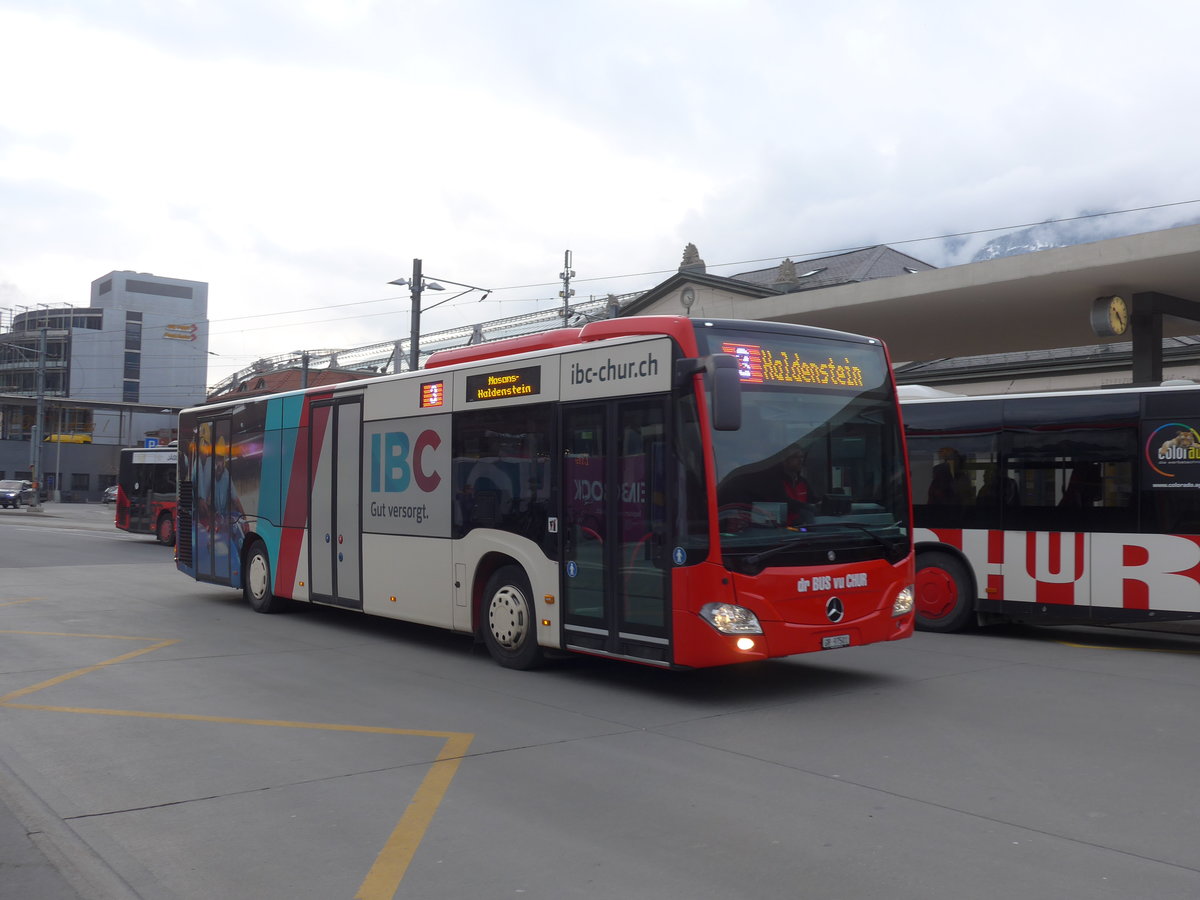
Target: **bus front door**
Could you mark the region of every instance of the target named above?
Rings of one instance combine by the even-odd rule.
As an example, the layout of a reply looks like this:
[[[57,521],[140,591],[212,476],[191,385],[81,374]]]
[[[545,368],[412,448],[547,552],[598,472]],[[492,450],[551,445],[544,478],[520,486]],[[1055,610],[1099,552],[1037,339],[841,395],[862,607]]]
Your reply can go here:
[[[231,563],[234,556],[233,531],[239,512],[233,499],[230,480],[230,465],[232,449],[231,420],[227,417],[200,421],[198,428],[194,484],[195,522],[195,562],[197,579],[224,584],[234,584]],[[140,491],[148,505],[148,492]]]
[[[309,502],[309,541],[312,601],[356,609],[362,609],[361,568],[361,400],[356,399],[314,402],[311,409],[310,458],[312,467]]]
[[[666,401],[657,398],[589,403],[564,408],[564,552],[562,572],[564,607],[564,643],[571,649],[662,665],[672,662],[669,635],[669,564],[665,557],[666,511]]]

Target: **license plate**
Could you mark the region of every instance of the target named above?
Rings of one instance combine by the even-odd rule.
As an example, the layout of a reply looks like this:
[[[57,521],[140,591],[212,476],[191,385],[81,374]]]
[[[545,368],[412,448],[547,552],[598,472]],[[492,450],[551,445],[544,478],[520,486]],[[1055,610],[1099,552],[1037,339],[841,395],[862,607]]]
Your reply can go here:
[[[849,646],[851,642],[851,637],[847,634],[835,635],[822,638],[822,649],[837,649]]]

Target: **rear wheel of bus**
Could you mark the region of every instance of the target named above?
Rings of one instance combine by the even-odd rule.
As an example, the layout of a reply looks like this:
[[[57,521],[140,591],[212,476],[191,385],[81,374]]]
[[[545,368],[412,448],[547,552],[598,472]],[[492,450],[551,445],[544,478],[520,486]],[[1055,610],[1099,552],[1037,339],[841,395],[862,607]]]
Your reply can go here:
[[[520,566],[508,565],[497,570],[488,581],[483,595],[481,626],[485,643],[494,660],[504,667],[519,669],[535,668],[543,661],[543,654],[537,642],[537,631],[531,590],[528,578]]]
[[[171,547],[175,542],[174,516],[170,513],[162,513],[159,517],[156,528],[156,535],[158,542]]]
[[[945,552],[931,551],[918,553],[916,581],[916,626],[919,630],[944,633],[964,630],[975,622],[973,581],[965,565],[955,556]]]
[[[287,598],[281,598],[273,594],[270,560],[264,543],[260,540],[254,540],[248,549],[243,567],[243,594],[249,605],[257,612],[267,614],[281,612],[287,607]]]

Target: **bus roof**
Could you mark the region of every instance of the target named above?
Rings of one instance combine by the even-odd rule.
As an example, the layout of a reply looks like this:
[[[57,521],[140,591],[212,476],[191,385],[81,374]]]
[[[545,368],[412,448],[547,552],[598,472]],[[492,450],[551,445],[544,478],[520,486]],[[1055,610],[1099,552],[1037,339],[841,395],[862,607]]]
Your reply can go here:
[[[945,391],[923,385],[902,385],[897,388],[900,403],[945,402],[958,402],[978,400],[1084,396],[1111,395],[1121,395],[1135,393],[1187,391],[1200,389],[1200,383],[1182,380],[1172,380],[1155,385],[1128,385],[1117,387],[1095,388],[1078,388],[1055,391],[1051,390],[1004,393],[975,394],[969,395]]]

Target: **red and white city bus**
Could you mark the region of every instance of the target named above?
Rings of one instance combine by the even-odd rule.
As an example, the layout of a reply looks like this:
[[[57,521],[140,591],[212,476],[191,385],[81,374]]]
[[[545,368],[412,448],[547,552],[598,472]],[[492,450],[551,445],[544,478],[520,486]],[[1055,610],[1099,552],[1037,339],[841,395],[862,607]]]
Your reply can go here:
[[[528,669],[548,651],[573,651],[664,667],[712,666],[904,638],[913,631],[909,486],[895,391],[886,352],[879,340],[773,323],[637,316],[435,353],[421,371],[185,410],[181,415],[178,568],[200,581],[240,588],[254,610],[275,613],[292,600],[330,605],[475,634],[501,665]],[[780,477],[784,459],[805,450],[808,497],[789,496]]]
[[[177,498],[177,446],[141,448],[123,448],[120,452],[115,509],[115,527],[135,533],[154,534],[160,543],[170,545],[175,542],[175,513]]]
[[[1188,619],[1200,616],[1200,385],[1187,385],[990,396],[917,397],[935,392],[905,386],[900,389],[912,472],[917,560],[917,625],[924,630],[951,631],[994,621],[1097,624]]]

